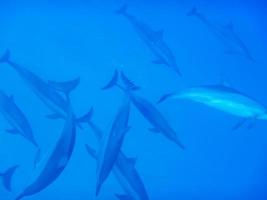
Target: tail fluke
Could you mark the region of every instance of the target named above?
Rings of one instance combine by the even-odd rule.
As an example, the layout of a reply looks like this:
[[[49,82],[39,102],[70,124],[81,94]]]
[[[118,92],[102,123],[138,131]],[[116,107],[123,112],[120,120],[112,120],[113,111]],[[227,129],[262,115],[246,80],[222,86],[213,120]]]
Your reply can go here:
[[[121,79],[123,83],[127,90],[133,90],[131,91],[138,90],[141,88],[138,86],[132,81],[122,72],[121,73]]]
[[[91,119],[94,111],[92,106],[91,109],[86,114],[81,117],[76,119],[76,122],[79,123],[88,123],[92,120]]]
[[[7,49],[4,53],[0,59],[0,63],[4,63],[9,62],[10,56],[10,51]]]
[[[196,6],[192,6],[194,7],[188,12],[187,11],[187,16],[192,16],[197,14],[197,10]]]
[[[103,87],[102,86],[102,90],[106,90],[111,88],[117,85],[118,80],[119,76],[118,71],[117,69],[114,73],[114,74],[111,80]]]
[[[174,94],[175,93],[168,93],[170,94],[166,94],[161,97],[157,102],[158,104],[163,102],[167,100],[167,99],[172,97]]]
[[[69,96],[70,92],[74,90],[79,84],[80,83],[80,79],[78,76],[78,78],[68,81],[63,82],[49,81],[48,80],[49,85],[55,89],[56,90],[62,92],[68,96]]]
[[[128,6],[129,5],[126,4],[122,5],[117,11],[116,9],[116,14],[122,15],[127,13]]]
[[[4,186],[6,190],[10,192],[12,191],[11,186],[12,179],[14,174],[16,171],[16,169],[20,166],[16,165],[14,166],[13,166],[6,170],[5,172],[1,173],[0,172],[0,177],[2,180]]]

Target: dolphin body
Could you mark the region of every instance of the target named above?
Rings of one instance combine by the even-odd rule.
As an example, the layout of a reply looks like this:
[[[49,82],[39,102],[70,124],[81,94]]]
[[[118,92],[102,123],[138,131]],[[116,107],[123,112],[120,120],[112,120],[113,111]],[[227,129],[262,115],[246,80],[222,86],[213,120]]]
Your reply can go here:
[[[118,87],[128,95],[134,105],[148,122],[154,127],[149,130],[152,132],[156,133],[160,133],[166,137],[168,139],[176,144],[182,149],[186,148],[184,146],[179,140],[176,133],[165,118],[155,106],[151,103],[145,99],[135,94],[134,93],[135,90],[140,89],[131,81],[122,73],[121,72],[121,77],[123,84],[127,87],[125,88],[118,84],[119,75],[117,70],[109,83],[104,87],[102,89],[106,90],[116,86]]]
[[[156,31],[152,30],[149,26],[132,15],[127,12],[127,5],[123,5],[121,8],[116,11],[116,13],[124,16],[131,24],[140,37],[152,52],[155,55],[156,59],[152,62],[155,64],[159,64],[164,65],[168,67],[172,70],[176,72],[181,77],[181,73],[177,65],[175,57],[173,53],[164,40],[164,34],[163,30]]]
[[[97,176],[96,193],[97,197],[103,184],[109,175],[112,170],[115,163],[120,152],[121,147],[123,143],[124,138],[129,129],[128,123],[129,119],[130,109],[130,103],[128,97],[126,97],[117,114],[114,121],[109,134],[107,136],[102,138],[101,144],[99,150],[98,158],[97,163]]]
[[[225,52],[225,53],[230,54],[239,54],[243,55],[248,59],[253,62],[255,62],[255,60],[251,54],[247,46],[246,45],[236,33],[234,29],[232,22],[225,26],[220,26],[210,21],[205,15],[197,11],[197,9],[195,5],[187,14],[189,16],[194,16],[202,22],[216,37],[222,41],[227,48]]]
[[[135,159],[126,157],[126,156],[121,150],[118,155],[117,159],[112,170],[113,173],[121,186],[124,190],[126,194],[122,195],[116,195],[117,198],[121,200],[147,200],[149,199],[143,182],[135,167]],[[98,141],[100,142],[103,137],[103,132],[91,119],[93,110],[91,110],[90,114],[83,117],[83,121],[88,123]],[[88,152],[90,156],[94,158],[96,160],[98,160],[98,158],[95,150],[88,145],[86,145],[87,152]]]
[[[75,118],[71,108],[69,108],[68,115],[62,132],[59,139],[56,144],[55,147],[46,159],[45,159],[39,164],[37,173],[36,177],[34,177],[32,182],[14,199],[19,200],[27,196],[31,196],[43,190],[54,182],[61,174],[67,165],[71,157],[74,148],[76,137],[76,129]]]
[[[10,192],[12,191],[11,185],[12,179],[16,171],[19,166],[17,165],[15,165],[7,169],[3,172],[0,172],[0,179],[2,182],[5,189]]]
[[[235,116],[250,119],[258,119],[267,120],[267,108],[255,100],[240,92],[228,86],[222,85],[205,85],[207,86],[193,87],[180,92],[165,95],[161,98],[159,102],[165,101],[167,99],[184,99],[200,103],[205,105],[227,113]]]
[[[53,119],[62,118],[66,118],[68,114],[68,108],[69,104],[67,99],[62,96],[59,91],[63,92],[68,98],[69,93],[75,88],[76,88],[79,83],[79,78],[66,82],[56,82],[50,81],[46,82],[39,77],[35,74],[26,69],[25,67],[21,66],[10,60],[10,51],[6,50],[4,54],[0,59],[0,63],[5,63],[10,65],[19,75],[28,86],[35,94],[45,105],[54,112],[46,117]]]
[[[40,148],[35,140],[31,126],[29,122],[24,114],[14,101],[14,100],[13,96],[7,96],[4,92],[0,90],[0,111],[4,117],[8,122],[11,126],[13,128],[5,130],[9,133],[14,134],[18,134],[22,136],[28,140],[30,142],[38,149]]]

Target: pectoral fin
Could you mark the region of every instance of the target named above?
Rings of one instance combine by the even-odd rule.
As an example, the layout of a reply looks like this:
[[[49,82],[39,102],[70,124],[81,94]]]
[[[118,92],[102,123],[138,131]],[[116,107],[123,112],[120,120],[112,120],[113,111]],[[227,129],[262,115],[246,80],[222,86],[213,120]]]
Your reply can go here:
[[[244,125],[247,121],[248,119],[246,119],[246,118],[241,120],[231,129],[236,130],[240,129],[240,127]]]

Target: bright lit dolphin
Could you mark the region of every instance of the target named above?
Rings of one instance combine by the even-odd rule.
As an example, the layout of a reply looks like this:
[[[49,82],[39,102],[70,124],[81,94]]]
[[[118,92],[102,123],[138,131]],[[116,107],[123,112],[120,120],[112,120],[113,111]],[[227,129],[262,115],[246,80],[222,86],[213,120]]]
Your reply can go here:
[[[15,70],[28,86],[35,94],[35,95],[41,99],[44,104],[54,112],[52,114],[47,116],[47,117],[52,118],[66,118],[68,113],[68,101],[65,97],[65,96],[60,94],[58,91],[59,91],[63,92],[67,97],[71,91],[76,88],[79,83],[79,78],[76,79],[68,82],[62,82],[62,83],[50,81],[46,82],[36,75],[25,68],[25,67],[21,66],[10,60],[10,52],[11,51],[7,50],[6,51],[0,60],[0,63],[4,63],[8,64]]]
[[[267,110],[265,106],[261,104],[257,101],[238,91],[228,86],[220,85],[206,85],[208,86],[193,87],[182,91],[177,93],[169,94],[165,95],[161,98],[159,102],[165,101],[167,99],[184,99],[189,100],[200,103],[219,110],[239,117],[251,119],[260,119],[267,120]]]
[[[128,123],[130,111],[130,102],[128,97],[126,97],[123,102],[116,116],[109,134],[102,138],[101,144],[99,148],[99,151],[97,163],[97,178],[96,191],[96,195],[98,195],[103,184],[109,175],[115,163],[120,152],[121,147],[123,143],[124,138],[129,129]]]
[[[164,40],[163,36],[164,34],[163,30],[155,31],[151,29],[148,25],[143,22],[127,12],[127,5],[123,5],[120,9],[116,11],[116,13],[124,16],[132,25],[139,36],[144,42],[156,57],[153,63],[157,64],[161,64],[166,66],[177,73],[181,77],[181,73],[177,65],[175,57],[173,53]]]
[[[205,15],[197,11],[197,9],[195,5],[187,14],[189,16],[194,16],[200,20],[203,24],[205,24],[208,29],[218,38],[222,41],[227,48],[225,52],[225,53],[232,54],[243,54],[245,57],[253,62],[255,62],[255,60],[251,54],[247,46],[246,45],[236,33],[233,27],[233,26],[232,22],[225,26],[220,26],[214,23],[208,19]]]
[[[68,111],[68,115],[65,123],[64,128],[56,144],[55,143],[55,148],[53,148],[51,153],[47,154],[47,158],[43,159],[36,168],[36,173],[32,180],[21,193],[17,196],[15,200],[19,200],[27,196],[31,196],[43,190],[55,181],[61,174],[67,165],[72,155],[75,143],[76,135],[76,130],[75,119],[70,105]]]
[[[148,200],[149,198],[146,191],[144,184],[138,172],[135,167],[135,159],[133,158],[127,158],[121,150],[118,155],[117,159],[112,171],[121,186],[124,190],[126,194],[122,195],[116,195],[119,199],[123,200],[127,199],[138,200]],[[82,121],[88,123],[100,144],[100,142],[103,136],[103,132],[91,119],[93,111],[92,109],[91,112],[83,117]],[[95,160],[99,159],[97,157],[96,151],[92,148],[86,144],[86,148],[90,156],[91,155]]]
[[[139,111],[149,123],[153,126],[150,130],[151,131],[156,133],[160,133],[166,137],[168,139],[176,144],[182,149],[186,148],[184,146],[179,140],[176,133],[165,118],[155,106],[151,103],[145,99],[135,94],[133,92],[139,88],[131,81],[122,73],[121,72],[121,77],[122,81],[126,88],[125,88],[118,84],[119,75],[117,70],[109,83],[104,87],[103,88],[104,90],[109,89],[115,86],[119,87],[122,91],[123,91],[130,97],[131,101]]]
[[[16,166],[13,166],[9,168],[3,172],[0,172],[0,180],[2,180],[3,185],[7,191],[11,192],[12,191],[11,186],[12,179],[16,171],[19,166],[18,165],[14,165]]]

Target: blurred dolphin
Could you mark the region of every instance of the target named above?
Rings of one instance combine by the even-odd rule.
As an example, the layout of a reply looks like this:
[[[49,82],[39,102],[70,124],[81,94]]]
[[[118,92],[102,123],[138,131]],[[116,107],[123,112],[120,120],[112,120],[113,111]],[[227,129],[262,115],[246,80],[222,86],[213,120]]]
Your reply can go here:
[[[32,129],[30,124],[24,113],[22,111],[16,104],[13,96],[7,96],[4,92],[0,90],[0,111],[4,117],[8,122],[11,126],[11,128],[10,129],[6,129],[7,132],[11,134],[18,134],[22,136],[28,140],[30,142],[37,148],[39,148],[39,147],[34,137]]]
[[[66,167],[70,159],[73,152],[74,147],[76,138],[76,129],[75,118],[74,118],[71,106],[69,104],[68,115],[65,122],[64,128],[56,144],[55,143],[55,148],[53,148],[51,153],[47,154],[47,158],[45,158],[40,162],[36,168],[36,173],[31,182],[26,187],[14,200],[19,200],[27,196],[31,196],[43,190],[53,183],[62,173]]]
[[[173,53],[164,40],[164,31],[162,30],[156,31],[152,30],[149,26],[132,15],[127,12],[128,5],[124,4],[123,6],[116,11],[116,13],[124,16],[131,24],[140,37],[156,57],[156,59],[152,62],[156,64],[161,64],[166,66],[177,73],[181,77],[181,73],[177,65],[175,57]]]
[[[198,19],[204,24],[205,24],[208,29],[227,46],[228,49],[226,49],[225,53],[230,54],[242,54],[248,59],[253,62],[255,62],[255,60],[251,54],[247,46],[246,45],[236,33],[233,26],[232,22],[225,26],[220,26],[210,21],[205,15],[201,13],[197,10],[196,6],[192,6],[194,7],[186,14],[189,16],[194,16]]]
[[[120,153],[121,147],[123,143],[124,138],[126,134],[129,130],[128,121],[129,121],[130,107],[130,103],[128,97],[126,97],[123,102],[115,118],[111,128],[110,133],[101,139],[101,145],[99,146],[99,150],[97,158],[97,176],[96,195],[98,195],[103,184],[109,175]]]
[[[10,65],[19,75],[29,87],[42,102],[49,108],[54,112],[46,117],[53,119],[62,118],[66,118],[68,114],[68,108],[69,104],[67,99],[64,97],[66,96],[68,98],[70,92],[76,88],[80,82],[79,78],[66,82],[58,82],[50,81],[46,82],[39,77],[35,74],[26,69],[25,67],[21,66],[10,60],[10,51],[6,50],[4,54],[0,59],[0,63],[5,63]],[[59,91],[64,93],[66,95],[62,96],[59,92]]]
[[[117,195],[115,196],[121,200],[131,199],[134,200],[148,200],[149,198],[146,191],[144,184],[138,172],[135,167],[135,165],[136,159],[126,157],[124,153],[121,150],[118,155],[117,159],[112,170],[113,173],[121,186],[124,190],[126,194],[122,195]],[[101,143],[100,142],[104,135],[102,130],[91,120],[93,112],[92,108],[90,112],[81,119],[81,121],[88,123],[99,143]],[[97,154],[95,150],[87,144],[86,147],[88,154],[96,160],[98,160]]]
[[[186,148],[184,146],[179,140],[176,133],[165,118],[155,106],[151,103],[145,99],[141,97],[134,94],[134,91],[140,89],[135,84],[126,77],[124,73],[121,73],[121,77],[122,81],[125,86],[125,87],[122,86],[118,84],[119,76],[118,71],[116,70],[112,78],[108,84],[104,87],[101,89],[106,90],[116,86],[120,88],[123,91],[130,97],[131,101],[135,106],[148,122],[153,126],[153,127],[149,130],[155,133],[160,133],[166,137],[168,139],[176,144],[182,149]]]
[[[23,137],[31,143],[37,148],[37,150],[34,163],[36,164],[39,161],[40,157],[40,150],[39,146],[36,141],[30,124],[24,113],[22,111],[16,104],[13,96],[7,96],[4,92],[0,90],[0,111],[9,124],[10,124],[11,128],[6,130],[8,133],[13,134],[21,135]]]

